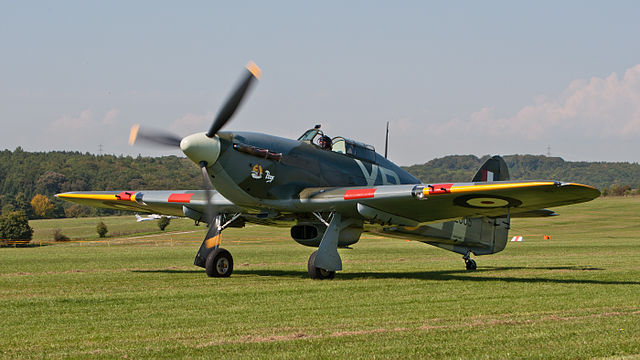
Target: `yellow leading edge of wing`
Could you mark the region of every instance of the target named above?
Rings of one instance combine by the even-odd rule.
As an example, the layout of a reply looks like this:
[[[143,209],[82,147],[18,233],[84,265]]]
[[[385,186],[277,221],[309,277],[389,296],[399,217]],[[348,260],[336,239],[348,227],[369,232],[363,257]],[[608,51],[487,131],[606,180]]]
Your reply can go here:
[[[57,197],[62,198],[76,198],[80,199],[101,200],[111,200],[115,201],[118,200],[118,199],[115,194],[58,194]]]
[[[497,190],[501,190],[517,188],[533,187],[542,186],[554,185],[554,182],[524,182],[522,183],[494,184],[480,184],[472,185],[452,186],[447,193],[460,193],[482,191]],[[429,194],[429,187],[425,187],[423,190],[423,194],[427,196],[441,195],[439,194]],[[570,184],[573,185],[579,185],[577,184]]]

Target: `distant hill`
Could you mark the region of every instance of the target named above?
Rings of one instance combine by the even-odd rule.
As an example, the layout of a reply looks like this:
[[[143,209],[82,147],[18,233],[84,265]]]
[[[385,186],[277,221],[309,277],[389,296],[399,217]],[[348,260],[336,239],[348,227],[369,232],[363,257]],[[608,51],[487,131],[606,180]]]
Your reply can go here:
[[[511,179],[518,180],[555,180],[575,182],[594,186],[600,189],[607,188],[615,184],[622,185],[629,185],[635,189],[640,183],[640,164],[623,162],[577,162],[565,161],[559,157],[549,157],[541,155],[508,155],[503,157],[508,165]],[[471,155],[454,155],[435,159],[424,164],[402,167],[426,183],[441,182],[445,181],[458,182],[470,181],[478,169],[490,156],[486,155],[481,158]]]

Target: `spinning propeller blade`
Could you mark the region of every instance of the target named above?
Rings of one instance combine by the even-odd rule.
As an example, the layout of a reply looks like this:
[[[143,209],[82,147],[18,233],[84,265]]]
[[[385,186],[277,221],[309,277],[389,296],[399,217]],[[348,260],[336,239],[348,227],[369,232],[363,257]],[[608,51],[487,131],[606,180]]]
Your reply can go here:
[[[221,240],[221,232],[220,230],[222,217],[216,212],[211,202],[212,186],[207,169],[207,165],[204,161],[200,164],[203,177],[203,183],[206,193],[207,206],[205,215],[209,226],[207,233],[194,260],[194,265],[202,267],[205,267],[207,257],[211,252],[219,247]]]
[[[247,72],[242,80],[220,110],[206,135],[207,137],[212,138],[231,118],[244,98],[254,79],[260,79],[261,75],[261,71],[255,63],[249,62],[246,67]]]
[[[140,141],[155,145],[173,147],[179,147],[181,140],[181,138],[171,133],[163,131],[146,129],[142,132],[138,123],[131,128],[129,140],[129,144],[133,146],[136,141]]]
[[[261,71],[255,63],[249,62],[246,67],[247,71],[243,78],[234,91],[221,108],[205,136],[213,138],[222,127],[228,123],[243,100],[254,80],[261,78]],[[136,141],[140,141],[155,145],[174,147],[179,147],[182,139],[179,137],[167,131],[157,130],[141,129],[138,123],[131,128],[129,139],[129,144],[133,146]]]
[[[213,218],[217,215],[213,206],[211,202],[211,194],[213,186],[212,186],[207,169],[207,165],[204,161],[200,164],[203,177],[203,183],[205,188],[205,192],[207,201],[206,213],[207,223],[212,224]]]

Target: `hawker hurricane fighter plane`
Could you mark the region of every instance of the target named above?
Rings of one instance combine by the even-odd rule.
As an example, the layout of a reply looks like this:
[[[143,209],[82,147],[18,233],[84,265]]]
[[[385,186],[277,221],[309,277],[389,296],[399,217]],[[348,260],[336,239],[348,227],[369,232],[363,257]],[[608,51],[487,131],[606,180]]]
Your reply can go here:
[[[220,111],[207,132],[193,134],[183,138],[163,132],[151,131],[134,126],[129,142],[138,140],[180,148],[186,156],[201,168],[204,182],[204,190],[70,192],[56,195],[62,199],[90,206],[172,216],[183,216],[209,224],[209,229],[195,257],[194,264],[204,268],[208,276],[227,277],[233,272],[233,258],[228,251],[220,247],[222,231],[228,227],[243,227],[246,223],[290,227],[292,239],[302,245],[319,248],[308,258],[308,271],[311,278],[318,279],[334,278],[335,272],[343,269],[338,249],[355,244],[364,233],[419,241],[461,254],[468,270],[476,270],[476,262],[469,256],[491,254],[502,251],[506,245],[511,218],[549,216],[555,213],[545,208],[589,201],[599,196],[599,190],[588,186],[560,181],[510,181],[507,166],[501,157],[495,156],[487,160],[470,182],[425,184],[376,152],[372,146],[340,136],[329,138],[317,125],[295,140],[260,133],[220,131],[232,116],[255,79],[260,78],[260,69],[251,62],[242,80]]]

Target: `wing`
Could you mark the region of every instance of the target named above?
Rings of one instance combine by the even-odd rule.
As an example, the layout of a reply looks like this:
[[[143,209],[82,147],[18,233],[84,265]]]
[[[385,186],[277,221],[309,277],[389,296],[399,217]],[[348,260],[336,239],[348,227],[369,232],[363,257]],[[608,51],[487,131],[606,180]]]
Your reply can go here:
[[[427,185],[388,185],[369,187],[315,188],[306,189],[300,193],[300,206],[311,211],[335,210],[347,215],[362,217],[370,220],[399,225],[416,226],[422,223],[438,222],[466,217],[517,215],[525,216],[538,213],[549,215],[549,211],[540,209],[589,201],[599,196],[600,192],[595,188],[580,184],[551,181],[498,181],[500,182],[460,183],[451,183]]]
[[[140,191],[110,191],[88,192],[69,192],[55,195],[64,200],[94,207],[133,211],[172,216],[185,216],[187,212],[192,211],[191,215],[204,214],[207,204],[205,190],[170,190],[166,191],[150,190]],[[217,192],[213,190],[211,201],[218,213],[229,213],[240,212],[236,206]]]

